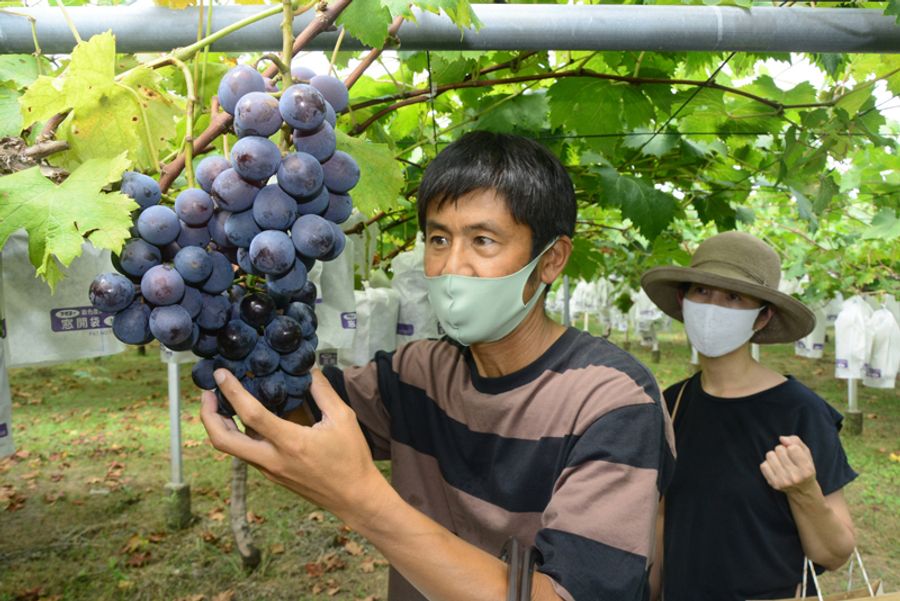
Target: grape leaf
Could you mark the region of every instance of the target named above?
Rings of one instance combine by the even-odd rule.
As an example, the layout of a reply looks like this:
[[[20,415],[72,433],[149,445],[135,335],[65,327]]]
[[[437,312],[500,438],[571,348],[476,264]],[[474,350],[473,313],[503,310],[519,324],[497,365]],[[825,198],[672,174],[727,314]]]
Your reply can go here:
[[[336,24],[345,28],[351,36],[368,46],[378,48],[382,46],[387,36],[387,32],[391,19],[391,13],[384,7],[374,7],[371,2],[351,2],[341,13],[337,19]]]
[[[676,202],[672,196],[656,189],[642,180],[629,176],[622,176],[613,169],[602,168],[597,170],[600,175],[600,185],[607,198],[621,208],[623,216],[631,220],[642,234],[650,240],[654,239],[667,227],[674,217]]]
[[[59,186],[42,175],[38,166],[0,178],[0,249],[13,232],[24,227],[29,237],[29,256],[39,275],[45,279],[52,290],[63,275],[59,265],[68,266],[72,260],[81,254],[83,241],[87,238],[95,247],[118,251],[130,236],[129,229],[132,224],[130,213],[137,205],[131,198],[117,192],[104,194],[102,188],[118,180],[130,164],[124,153],[110,159],[91,159],[80,166]]]
[[[18,99],[19,95],[15,85],[9,82],[0,83],[0,137],[9,136],[18,136],[22,128],[22,120],[18,106]]]
[[[471,27],[477,29],[482,25],[472,10],[468,0],[415,0],[411,3],[407,0],[381,0],[381,4],[390,10],[392,17],[401,16],[414,20],[414,14],[411,9],[413,5],[431,13],[438,14],[442,11],[460,28],[466,28]]]
[[[402,166],[395,158],[389,146],[351,137],[337,130],[337,147],[351,155],[358,163],[361,173],[360,181],[350,192],[355,207],[365,215],[371,216],[378,211],[387,211],[398,206],[405,181]]]
[[[887,0],[884,12],[885,15],[895,15],[897,23],[900,23],[900,0]]]
[[[39,76],[38,69],[38,59],[30,55],[0,55],[0,81],[13,81],[17,86],[22,87],[29,85]],[[40,63],[43,69],[49,69],[49,62],[41,56]]]
[[[71,170],[90,158],[111,158],[125,151],[137,169],[154,172],[159,149],[175,135],[175,119],[181,112],[178,102],[161,87],[161,75],[144,67],[133,68],[117,81],[115,77],[115,37],[108,31],[79,44],[73,50],[70,63],[59,77],[39,77],[20,99],[24,127],[47,119],[54,114],[70,111],[58,130],[58,139],[67,141],[70,146],[68,151],[54,155],[50,160],[55,165]]]
[[[551,86],[547,93],[550,109],[550,124],[554,127],[564,126],[581,133],[615,133],[621,130],[620,118],[621,114],[621,86],[611,86],[608,81],[582,78],[567,78],[558,81]]]
[[[870,227],[864,231],[862,239],[876,239],[888,241],[895,240],[900,236],[900,220],[894,210],[889,208],[883,208],[873,217]]]

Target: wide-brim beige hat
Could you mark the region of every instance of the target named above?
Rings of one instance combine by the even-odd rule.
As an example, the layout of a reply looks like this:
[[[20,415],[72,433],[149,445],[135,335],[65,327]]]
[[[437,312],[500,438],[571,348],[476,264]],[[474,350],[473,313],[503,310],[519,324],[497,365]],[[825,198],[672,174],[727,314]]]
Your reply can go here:
[[[781,274],[781,262],[776,252],[765,243],[752,235],[741,232],[731,231],[710,237],[699,245],[693,256],[689,267],[671,266],[650,269],[641,277],[641,284],[647,295],[664,313],[683,322],[682,310],[677,293],[684,283],[696,283],[731,291],[757,298],[774,308],[774,314],[766,326],[750,339],[756,343],[774,343],[793,342],[808,335],[815,326],[815,315],[803,303],[778,290]]]

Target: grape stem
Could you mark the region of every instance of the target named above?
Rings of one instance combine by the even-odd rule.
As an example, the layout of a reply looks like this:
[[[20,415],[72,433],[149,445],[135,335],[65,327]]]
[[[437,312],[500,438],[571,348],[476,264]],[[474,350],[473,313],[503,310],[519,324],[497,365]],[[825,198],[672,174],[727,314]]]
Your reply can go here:
[[[8,10],[2,9],[0,12],[28,19],[31,29],[34,48],[34,52],[32,54],[36,59],[36,69],[38,76],[42,75],[42,70],[40,60],[42,53],[37,35],[36,26],[36,20],[32,15],[23,14]]]

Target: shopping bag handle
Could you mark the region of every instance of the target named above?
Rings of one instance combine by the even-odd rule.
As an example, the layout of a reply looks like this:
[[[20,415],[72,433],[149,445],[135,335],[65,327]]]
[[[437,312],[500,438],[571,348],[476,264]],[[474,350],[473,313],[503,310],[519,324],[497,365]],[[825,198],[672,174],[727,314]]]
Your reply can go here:
[[[803,575],[801,587],[801,598],[806,600],[807,582],[807,575],[811,574],[818,601],[824,601],[821,589],[818,582],[813,561],[804,555]],[[854,547],[853,556],[859,565],[870,597],[875,597],[875,593],[869,579],[860,554],[858,548]],[[852,581],[853,567],[854,563],[851,559],[848,569],[848,591],[852,590]]]

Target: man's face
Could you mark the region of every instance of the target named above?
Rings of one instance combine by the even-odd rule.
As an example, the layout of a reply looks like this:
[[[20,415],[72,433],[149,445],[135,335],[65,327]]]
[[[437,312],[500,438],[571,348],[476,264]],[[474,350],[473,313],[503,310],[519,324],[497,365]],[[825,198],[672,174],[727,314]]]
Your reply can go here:
[[[448,274],[478,277],[499,277],[512,274],[524,267],[531,260],[532,238],[531,228],[515,221],[505,202],[492,190],[481,189],[460,197],[456,202],[446,202],[438,209],[434,203],[426,211],[424,270],[426,276],[433,277]]]

